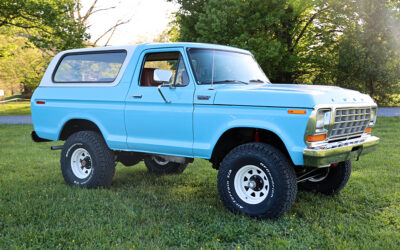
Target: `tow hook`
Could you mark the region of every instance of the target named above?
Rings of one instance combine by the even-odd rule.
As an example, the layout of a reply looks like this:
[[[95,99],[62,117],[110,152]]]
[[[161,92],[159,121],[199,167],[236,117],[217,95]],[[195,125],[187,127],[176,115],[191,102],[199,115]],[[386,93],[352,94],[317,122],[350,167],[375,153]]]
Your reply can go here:
[[[59,145],[57,146],[51,146],[51,150],[62,150],[64,145]]]

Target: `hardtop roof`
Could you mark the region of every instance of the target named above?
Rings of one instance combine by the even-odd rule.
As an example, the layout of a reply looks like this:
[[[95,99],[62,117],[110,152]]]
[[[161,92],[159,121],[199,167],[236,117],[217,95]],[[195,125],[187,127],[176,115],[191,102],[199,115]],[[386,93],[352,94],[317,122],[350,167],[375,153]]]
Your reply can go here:
[[[132,51],[138,48],[139,49],[144,50],[148,49],[167,48],[181,47],[188,48],[197,48],[212,49],[227,50],[239,52],[244,53],[250,53],[249,51],[242,49],[229,46],[214,44],[203,43],[181,42],[175,42],[173,43],[147,43],[135,45],[112,46],[102,47],[82,48],[63,51],[63,53],[76,53],[83,52],[98,51],[119,50],[123,50]]]

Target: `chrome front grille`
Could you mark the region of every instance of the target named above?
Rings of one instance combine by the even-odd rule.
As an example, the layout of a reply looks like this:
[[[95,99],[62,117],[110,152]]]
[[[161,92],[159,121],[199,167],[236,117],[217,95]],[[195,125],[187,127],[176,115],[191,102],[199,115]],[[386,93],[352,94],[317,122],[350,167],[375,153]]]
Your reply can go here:
[[[359,108],[344,108],[336,109],[335,113],[334,122],[330,135],[329,140],[342,138],[348,138],[353,136],[362,135],[367,127],[370,120],[370,115],[371,111],[370,107],[363,107]]]

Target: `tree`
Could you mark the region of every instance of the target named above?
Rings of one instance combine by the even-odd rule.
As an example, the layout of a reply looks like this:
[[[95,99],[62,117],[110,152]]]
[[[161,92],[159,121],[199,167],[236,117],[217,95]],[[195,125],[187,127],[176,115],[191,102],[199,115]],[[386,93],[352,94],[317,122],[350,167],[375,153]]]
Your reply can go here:
[[[241,47],[252,51],[263,69],[274,82],[293,82],[308,71],[310,65],[319,61],[314,58],[319,56],[322,48],[321,43],[327,48],[336,41],[343,21],[341,16],[333,15],[342,1],[296,0],[252,0],[248,1],[234,0],[212,0],[208,1],[198,0],[176,0],[182,6],[176,15],[175,23],[180,27],[179,40],[184,41],[209,42]],[[330,18],[330,23],[326,22]]]
[[[52,51],[53,54],[63,50],[74,48],[84,47],[89,44],[90,35],[86,31],[90,26],[88,20],[95,14],[116,8],[116,5],[98,8],[99,0],[93,0],[86,12],[82,12],[82,5],[80,0],[5,0],[0,2],[0,27],[7,26],[18,27],[35,47],[42,49]],[[104,46],[107,45],[118,27],[129,22],[131,19],[119,19],[107,29],[90,45],[97,46],[100,40],[108,36]]]
[[[89,43],[90,35],[85,31],[90,27],[89,18],[95,14],[115,8],[117,6],[103,7],[98,7],[99,0],[93,0],[86,12],[82,12],[81,0],[5,0],[0,2],[0,86],[6,89],[8,94],[13,94],[22,92],[25,96],[29,97],[38,85],[45,69],[52,56],[60,51],[73,48],[85,47],[89,45],[96,46],[102,38],[107,38],[105,44],[106,46],[117,28],[131,20],[119,20],[109,28],[99,37],[93,43]]]
[[[373,96],[377,102],[383,103],[399,91],[400,28],[400,2],[395,0],[248,0],[170,0],[181,4],[180,10],[176,14],[174,23],[179,30],[178,41],[208,42],[222,44],[244,48],[249,50],[253,53],[263,69],[273,82],[299,82],[311,84],[332,84],[363,91]]]
[[[72,48],[83,47],[85,42],[89,37],[84,26],[72,18],[70,14],[74,9],[74,2],[71,0],[4,0],[0,2],[0,27],[8,26],[20,28],[21,36],[26,36],[33,45],[39,48],[55,52]]]
[[[167,0],[167,1],[179,3],[180,8],[176,14],[175,12],[175,20],[171,23],[179,30],[179,34],[174,38],[178,41],[196,41],[200,36],[195,27],[199,19],[200,15],[205,13],[205,7],[208,0]]]
[[[29,98],[33,91],[38,85],[46,67],[52,56],[63,50],[79,47],[84,47],[89,35],[85,32],[86,28],[71,17],[70,12],[74,10],[74,5],[72,0],[5,0],[0,2],[0,84],[5,87],[6,93],[11,94],[22,93]]]
[[[118,6],[115,5],[101,8],[97,8],[98,0],[93,0],[87,11],[84,14],[82,11],[82,7],[81,0],[73,0],[74,6],[70,13],[70,15],[81,27],[85,27],[86,30],[90,27],[89,22],[90,17],[97,13],[103,12],[109,10],[114,9]],[[127,19],[119,19],[107,29],[98,37],[95,40],[90,46],[97,46],[100,40],[108,36],[104,46],[107,46],[114,34],[118,27],[125,24],[130,22],[131,18]]]
[[[33,46],[26,47],[26,45],[31,45],[27,38],[15,36],[12,30],[7,29],[5,32],[4,27],[0,29],[0,49],[6,47],[5,51],[6,51],[0,59],[0,89],[6,90],[6,95],[13,95],[17,93],[24,93],[26,97],[30,97],[34,89],[38,84],[50,59],[43,51],[38,49]]]
[[[371,0],[358,0],[356,12],[357,20],[350,26],[346,30],[340,42],[337,47],[338,53],[338,60],[334,75],[337,79],[337,84],[345,87],[357,89],[367,93],[375,99],[379,104],[389,104],[395,102],[396,94],[400,94],[400,40],[399,31],[400,23],[397,17],[399,10],[391,7],[391,1]]]

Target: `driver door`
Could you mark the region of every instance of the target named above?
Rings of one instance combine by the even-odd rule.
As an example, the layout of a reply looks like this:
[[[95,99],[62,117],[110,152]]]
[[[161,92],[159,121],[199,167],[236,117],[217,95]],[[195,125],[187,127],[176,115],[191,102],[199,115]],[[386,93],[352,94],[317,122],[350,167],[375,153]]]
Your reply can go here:
[[[126,101],[125,119],[127,134],[127,143],[129,148],[135,151],[170,155],[176,155],[192,157],[193,137],[192,126],[194,81],[189,80],[189,75],[187,71],[188,65],[183,49],[179,48],[172,49],[152,50],[145,50],[140,57],[141,66],[135,73]],[[169,81],[159,88],[162,83],[157,81],[154,74],[156,69],[169,70],[173,73]]]

